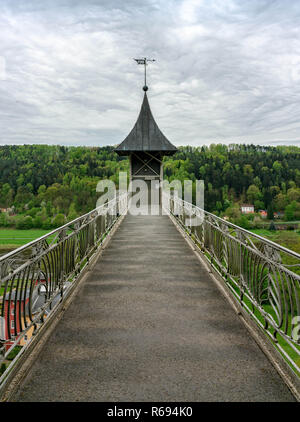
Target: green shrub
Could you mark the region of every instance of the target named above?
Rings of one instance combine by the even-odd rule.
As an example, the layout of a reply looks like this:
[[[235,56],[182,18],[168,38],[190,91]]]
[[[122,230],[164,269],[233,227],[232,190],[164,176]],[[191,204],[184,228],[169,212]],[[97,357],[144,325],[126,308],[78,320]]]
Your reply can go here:
[[[30,229],[33,227],[33,220],[31,216],[27,216],[23,217],[23,216],[17,221],[16,226],[16,228],[21,230],[25,230]]]
[[[53,227],[56,228],[57,228],[64,225],[66,221],[65,216],[64,214],[58,214],[52,219],[52,223],[51,221]]]
[[[251,225],[248,219],[245,215],[242,215],[240,218],[236,219],[235,224],[243,228],[248,230],[249,229],[251,228]]]
[[[78,215],[75,208],[75,204],[73,203],[72,202],[69,208],[69,211],[67,219],[69,220],[67,221],[71,221],[77,218],[78,216]]]
[[[8,217],[6,213],[0,213],[0,226],[3,227],[7,227],[8,225]]]
[[[25,213],[28,215],[34,218],[36,215],[40,210],[39,208],[35,207],[34,207],[30,209]]]
[[[43,218],[41,215],[39,215],[35,217],[33,221],[33,227],[36,228],[42,228],[43,226],[44,219]]]
[[[49,230],[53,228],[51,221],[51,220],[50,216],[49,218],[47,218],[43,221],[42,226],[41,228],[47,230]]]
[[[15,348],[8,354],[6,359],[11,361],[12,360],[16,357],[22,348],[22,346],[15,346]]]
[[[0,367],[0,376],[5,372],[6,368],[6,364],[4,363],[2,363]]]

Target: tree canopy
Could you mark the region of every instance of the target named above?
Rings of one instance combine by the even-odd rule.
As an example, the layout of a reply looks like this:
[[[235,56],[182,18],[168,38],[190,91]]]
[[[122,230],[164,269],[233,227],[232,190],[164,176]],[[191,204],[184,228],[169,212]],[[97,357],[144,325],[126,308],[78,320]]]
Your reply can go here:
[[[128,171],[129,163],[127,158],[118,156],[113,150],[113,146],[99,147],[73,147],[40,145],[0,146],[0,208],[14,207],[14,213],[21,218],[19,222],[6,215],[0,217],[0,225],[19,224],[20,228],[28,226],[50,228],[76,217],[94,208],[99,195],[96,191],[97,183],[102,179],[109,179],[118,184],[118,171]],[[187,146],[179,147],[175,155],[164,157],[164,177],[169,180],[204,180],[205,190],[205,209],[220,215],[233,216],[237,214],[238,205],[244,202],[253,204],[256,210],[267,209],[269,217],[279,211],[283,212],[287,220],[300,219],[300,148],[295,146],[281,146],[273,147],[238,144],[227,145],[219,144],[212,144],[208,146],[195,147]]]

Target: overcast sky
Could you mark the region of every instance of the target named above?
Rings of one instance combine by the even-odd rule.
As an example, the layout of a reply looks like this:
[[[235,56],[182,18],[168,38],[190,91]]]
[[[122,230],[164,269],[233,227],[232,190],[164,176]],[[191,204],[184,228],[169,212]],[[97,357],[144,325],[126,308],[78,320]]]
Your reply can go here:
[[[143,96],[143,67],[136,64],[133,59],[146,56],[157,60],[148,66],[148,97],[155,120],[168,139],[176,145],[200,145],[214,143],[257,143],[266,145],[287,144],[300,145],[300,0],[0,0],[0,144],[52,144],[98,146],[119,144],[127,135],[137,119]]]

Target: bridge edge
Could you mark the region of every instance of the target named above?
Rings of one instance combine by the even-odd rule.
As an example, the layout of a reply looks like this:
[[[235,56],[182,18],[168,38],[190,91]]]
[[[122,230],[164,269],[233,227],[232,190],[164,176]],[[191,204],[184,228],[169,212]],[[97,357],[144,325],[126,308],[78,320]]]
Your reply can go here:
[[[233,309],[248,331],[254,340],[279,374],[297,401],[300,402],[300,381],[283,358],[279,352],[270,342],[264,333],[259,328],[257,324],[252,319],[248,313],[240,306],[231,292],[226,287],[222,278],[214,268],[209,263],[205,258],[200,248],[196,245],[171,214],[169,214],[169,217],[179,232],[193,251],[197,258],[204,266],[206,268],[209,275],[222,295]]]
[[[21,384],[28,375],[31,369],[46,343],[57,325],[72,302],[74,298],[79,292],[88,276],[90,272],[109,243],[116,230],[117,230],[124,219],[125,215],[121,215],[116,223],[106,237],[96,253],[92,257],[88,265],[83,270],[75,282],[75,286],[65,300],[49,317],[35,337],[29,347],[24,352],[10,372],[0,390],[0,402],[10,402],[13,397],[18,391]]]

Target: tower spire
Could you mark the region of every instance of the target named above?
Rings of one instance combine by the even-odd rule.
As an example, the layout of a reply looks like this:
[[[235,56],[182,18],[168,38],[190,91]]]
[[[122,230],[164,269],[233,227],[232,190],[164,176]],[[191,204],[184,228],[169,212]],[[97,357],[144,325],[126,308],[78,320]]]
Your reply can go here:
[[[146,92],[148,89],[146,77],[147,77],[146,72],[147,63],[149,62],[153,62],[156,60],[154,59],[148,59],[145,57],[141,59],[134,59],[137,63],[138,64],[144,65],[144,85],[143,90]]]

